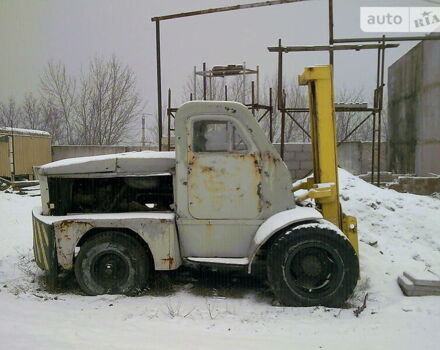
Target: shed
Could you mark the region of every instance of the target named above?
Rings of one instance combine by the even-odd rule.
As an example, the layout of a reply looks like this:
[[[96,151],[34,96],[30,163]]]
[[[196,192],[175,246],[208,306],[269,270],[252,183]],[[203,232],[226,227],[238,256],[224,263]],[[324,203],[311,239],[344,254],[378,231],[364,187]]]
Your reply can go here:
[[[33,179],[33,167],[42,165],[52,161],[51,148],[51,137],[49,133],[44,131],[4,127],[0,127],[0,177],[9,178],[13,180],[17,177],[25,177],[29,179]]]

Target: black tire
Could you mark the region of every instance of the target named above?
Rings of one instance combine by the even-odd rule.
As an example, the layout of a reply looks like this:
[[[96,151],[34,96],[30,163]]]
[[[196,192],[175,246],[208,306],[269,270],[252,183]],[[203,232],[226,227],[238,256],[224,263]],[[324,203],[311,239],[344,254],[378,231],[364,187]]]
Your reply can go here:
[[[151,271],[151,264],[149,256],[144,247],[134,238],[127,234],[120,232],[109,231],[100,233],[87,240],[81,247],[75,262],[75,273],[77,281],[83,291],[89,295],[114,294],[136,295],[146,287]]]
[[[267,260],[268,280],[272,290],[276,297],[284,306],[315,306],[319,305],[331,307],[341,307],[348,297],[352,294],[357,282],[359,274],[359,263],[357,255],[348,240],[330,229],[318,226],[314,227],[309,226],[304,228],[298,227],[285,230],[272,244],[269,250]]]

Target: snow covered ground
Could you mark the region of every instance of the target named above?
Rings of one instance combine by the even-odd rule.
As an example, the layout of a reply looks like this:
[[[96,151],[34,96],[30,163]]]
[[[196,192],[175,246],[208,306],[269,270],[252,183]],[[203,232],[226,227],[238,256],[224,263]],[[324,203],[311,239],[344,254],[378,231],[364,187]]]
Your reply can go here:
[[[404,297],[395,280],[404,270],[440,273],[440,199],[400,193],[394,191],[376,188],[342,170],[340,174],[342,204],[345,212],[357,217],[359,222],[361,272],[362,276],[354,296],[345,309],[311,308],[285,308],[274,305],[271,296],[263,282],[243,275],[209,274],[204,279],[203,274],[187,271],[180,274],[161,274],[155,290],[140,297],[106,296],[90,297],[81,295],[75,282],[55,295],[42,290],[40,273],[32,260],[31,208],[39,204],[40,198],[0,192],[0,349],[170,349],[285,349],[289,348],[320,349],[437,349],[440,343],[440,297]],[[357,318],[352,311],[360,305],[367,291],[369,295],[366,308]]]

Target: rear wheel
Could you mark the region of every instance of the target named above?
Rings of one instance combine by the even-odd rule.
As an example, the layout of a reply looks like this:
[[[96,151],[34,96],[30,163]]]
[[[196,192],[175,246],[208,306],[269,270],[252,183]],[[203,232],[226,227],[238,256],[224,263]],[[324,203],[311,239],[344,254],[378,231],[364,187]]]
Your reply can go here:
[[[134,295],[140,292],[147,284],[151,269],[151,263],[145,248],[141,246],[137,240],[129,235],[124,233],[111,231],[100,233],[85,242],[82,246],[75,262],[75,272],[76,278],[81,288],[85,293],[90,295],[111,294],[119,294]]]
[[[340,307],[352,293],[356,285],[359,273],[359,267],[357,255],[348,240],[330,229],[318,226],[314,227],[309,227],[302,228],[298,227],[293,230],[288,230],[275,240],[270,248],[267,262],[269,283],[275,295],[282,304],[289,306],[309,306],[322,305],[332,307]]]

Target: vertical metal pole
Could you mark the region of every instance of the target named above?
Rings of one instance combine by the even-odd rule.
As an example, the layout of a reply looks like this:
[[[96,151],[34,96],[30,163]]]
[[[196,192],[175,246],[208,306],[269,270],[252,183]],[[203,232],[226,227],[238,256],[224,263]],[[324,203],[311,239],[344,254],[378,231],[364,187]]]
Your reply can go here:
[[[280,38],[279,41],[278,45],[280,49],[278,53],[278,77],[277,98],[278,110],[282,111],[281,112],[281,133],[280,154],[282,159],[284,159],[284,128],[285,114],[283,102],[283,87],[282,89],[283,83],[283,53],[281,50],[282,45],[281,40]]]
[[[376,130],[375,132],[376,126],[376,112],[373,112],[373,126],[372,145],[372,156],[371,174],[371,178],[370,180],[371,184],[374,184],[375,163],[375,144]]]
[[[278,72],[277,91],[277,99],[278,109],[281,110],[282,108],[282,96],[283,76],[283,54],[281,50],[279,50],[278,55]],[[279,39],[279,43],[278,44],[279,48],[281,48],[281,39]]]
[[[168,89],[168,99],[167,118],[168,125],[167,142],[167,150],[170,151],[171,149],[171,109],[171,89]]]
[[[375,168],[376,156],[375,152],[376,144],[376,111],[379,107],[379,102],[378,95],[380,83],[380,77],[381,71],[380,73],[381,63],[381,49],[380,47],[378,48],[377,65],[376,88],[374,96],[374,106],[375,110],[373,113],[373,124],[372,147],[372,153],[371,157],[372,161],[371,170],[371,181],[370,179],[371,184],[374,184],[374,178]]]
[[[255,85],[253,80],[251,83],[251,108],[253,116],[255,116],[255,107],[254,109],[255,103]]]
[[[207,89],[206,72],[206,64],[204,61],[203,66],[203,100],[205,100],[206,102],[207,96]]]
[[[224,89],[225,93],[225,101],[228,101],[228,88],[226,84],[225,86],[225,91]]]
[[[193,101],[193,93],[190,93],[190,101]]]
[[[334,27],[333,8],[333,0],[329,0],[328,7],[329,5],[329,45],[333,45],[334,43]],[[329,62],[333,67],[334,61],[334,52],[333,50],[329,50]]]
[[[281,131],[280,150],[280,154],[282,159],[284,160],[284,155],[285,131],[285,109],[286,95],[284,89],[282,92],[282,102],[281,121]]]
[[[197,81],[196,66],[194,66],[194,70],[193,85],[193,92],[194,100],[197,100]]]
[[[158,150],[161,151],[162,149],[162,102],[161,79],[161,66],[160,43],[160,22],[156,20],[156,49],[157,71],[157,83],[158,105]]]
[[[256,76],[257,76],[256,81],[257,81],[256,84],[256,103],[259,104],[259,90],[260,82],[259,78],[260,80],[259,70],[259,66],[256,67],[256,73],[257,71]]]
[[[142,136],[141,145],[144,146],[145,146],[145,114],[143,114],[142,117]]]
[[[272,92],[272,88],[270,88],[269,91],[269,108],[270,106],[269,114],[270,112],[269,118],[270,116],[269,123],[269,138],[271,143],[273,143],[273,109]]]
[[[378,152],[377,156],[378,160],[377,167],[377,186],[380,186],[380,182],[381,160],[381,120],[383,104],[383,99],[384,77],[384,71],[385,49],[385,35],[383,35],[381,58],[381,63],[380,82],[379,99],[378,128]]]
[[[246,62],[243,62],[243,84],[242,99],[242,103],[245,104],[246,102]]]

